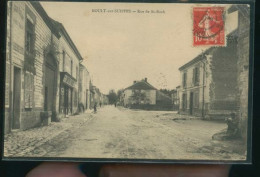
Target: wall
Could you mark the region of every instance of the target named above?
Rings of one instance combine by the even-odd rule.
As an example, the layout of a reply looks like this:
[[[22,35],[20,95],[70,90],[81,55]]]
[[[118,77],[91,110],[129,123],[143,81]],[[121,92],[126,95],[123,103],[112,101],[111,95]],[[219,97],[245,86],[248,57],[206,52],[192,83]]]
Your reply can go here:
[[[210,67],[211,71],[211,78],[209,96],[210,96],[209,109],[209,114],[211,114],[211,117],[218,116],[226,116],[232,112],[237,111],[238,107],[237,80],[237,66],[236,68],[237,60],[237,38],[236,34],[227,36],[227,47],[221,47],[212,49],[208,54],[212,56],[209,62]]]
[[[90,105],[90,77],[88,72],[86,68],[84,67],[86,66],[80,65],[80,71],[79,75],[80,73],[79,80],[79,103],[82,103],[84,105],[84,109],[89,109]]]
[[[7,3],[7,19],[6,23],[7,27],[6,34],[6,58],[5,75],[6,73],[5,82],[5,112],[4,116],[5,116],[4,122],[6,123],[4,125],[5,129],[5,133],[7,133],[11,131],[11,130],[10,123],[11,125],[9,114],[11,108],[10,107],[10,99],[12,94],[11,89],[10,80],[11,76],[10,61],[10,49],[11,51],[10,44],[10,31],[11,33],[10,26],[10,20],[11,12],[12,14],[10,7],[11,9],[11,2]]]
[[[207,68],[206,56],[202,55],[197,56],[201,59],[180,71],[181,75],[181,79],[180,88],[178,88],[179,106],[179,112],[182,114],[190,114],[190,97],[192,92],[193,94],[193,108],[192,113],[193,115],[202,116],[203,112],[207,112],[206,107],[209,101],[209,98],[207,93],[208,88],[208,84],[211,79],[210,78],[210,74],[205,74],[209,72],[207,72]],[[199,81],[197,85],[193,81],[193,70],[196,66],[199,70]],[[183,76],[182,78],[183,73],[187,73],[187,78],[186,87],[183,87]],[[186,109],[183,108],[183,100],[184,102],[182,95],[186,93],[186,101],[187,99],[186,105]],[[199,103],[195,103],[195,99],[194,95],[197,94],[197,101]]]
[[[32,6],[30,2],[12,2],[14,8],[10,9],[10,1],[8,4],[8,19],[7,26],[8,24],[7,45],[7,61],[6,68],[8,68],[6,75],[7,86],[6,91],[6,96],[6,108],[9,108],[10,104],[12,104],[13,86],[10,87],[10,77],[13,82],[13,67],[10,68],[10,60],[9,56],[10,54],[10,50],[9,46],[11,43],[11,54],[12,66],[15,66],[21,69],[21,107],[20,129],[26,129],[37,126],[41,124],[40,113],[43,109],[44,101],[44,91],[43,87],[44,83],[44,51],[46,47],[50,44],[51,34],[50,30],[36,10]],[[24,68],[23,70],[25,60],[24,56],[25,50],[25,34],[26,12],[26,6],[35,18],[34,24],[35,24],[35,60],[34,66],[36,70],[33,81],[33,94],[32,109],[26,111],[24,105],[25,96],[24,93]],[[8,122],[11,123],[11,119],[12,115],[6,115],[6,123]],[[9,29],[10,21],[10,13],[12,13],[12,17],[11,21],[12,29]],[[57,38],[53,37],[54,42],[58,42]],[[12,34],[12,41],[10,41],[10,31]],[[7,127],[10,126],[6,124],[6,128]]]
[[[125,90],[124,93],[124,105],[132,104],[131,103],[129,99],[130,98],[132,94],[132,90]]]
[[[238,92],[240,97],[239,98],[239,107],[240,107],[238,115],[239,123],[239,130],[244,142],[245,147],[243,148],[247,149],[247,145],[248,125],[248,98],[249,74],[249,27],[250,23],[249,16],[249,8],[245,6],[243,6],[243,7],[239,13],[239,17],[238,32],[239,35],[238,40],[238,61],[237,65],[238,73]]]
[[[70,74],[73,78],[77,79],[77,83],[75,85],[73,89],[73,106],[72,110],[73,114],[77,112],[78,110],[78,101],[79,103],[78,96],[78,92],[79,68],[79,59],[65,37],[64,34],[61,34],[59,52],[61,54],[62,58],[60,61],[60,67],[59,67],[61,72],[66,72]],[[72,70],[72,74],[71,71],[71,60],[73,64]],[[65,51],[65,57],[63,60],[63,54]],[[78,73],[76,72],[76,68],[78,68]]]

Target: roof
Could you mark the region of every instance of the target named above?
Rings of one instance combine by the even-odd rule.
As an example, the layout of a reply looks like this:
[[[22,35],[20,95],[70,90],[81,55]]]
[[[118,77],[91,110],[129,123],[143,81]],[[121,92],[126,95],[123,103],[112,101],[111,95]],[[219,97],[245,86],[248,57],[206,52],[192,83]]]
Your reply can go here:
[[[83,58],[77,48],[67,32],[65,28],[62,23],[59,22],[51,18],[50,19],[55,27],[56,27],[56,29],[62,33],[69,44],[75,53],[79,60],[83,60]]]
[[[79,64],[80,68],[80,69],[84,69],[85,71],[89,73],[89,72],[86,67],[86,66],[81,63]]]
[[[135,81],[137,82],[132,85],[126,88],[125,90],[129,89],[134,90],[158,90],[146,81],[144,80],[140,80],[142,81]]]
[[[172,98],[162,92],[157,90],[156,95],[156,100],[165,100],[163,101],[168,100],[170,103],[172,99],[170,99]]]
[[[198,62],[198,61],[202,61],[202,60],[206,58],[204,57],[202,57],[206,54],[212,51],[213,50],[219,48],[214,46],[209,48],[208,49],[201,53],[193,59],[187,63],[183,65],[179,68],[179,71],[183,70],[188,67]],[[231,39],[232,41],[232,37],[236,36],[238,32],[237,28],[236,30],[233,31],[227,35],[227,39]]]
[[[205,58],[203,57],[205,53],[210,52],[208,51],[214,47],[212,47],[206,50],[206,51],[201,53],[193,59],[179,68],[179,71],[183,70],[188,67],[198,62],[199,61],[203,60]]]
[[[50,29],[54,35],[58,38],[60,38],[60,35],[58,31],[53,24],[50,18],[40,3],[36,1],[32,1],[30,2],[33,7],[38,13],[42,18],[46,24]]]

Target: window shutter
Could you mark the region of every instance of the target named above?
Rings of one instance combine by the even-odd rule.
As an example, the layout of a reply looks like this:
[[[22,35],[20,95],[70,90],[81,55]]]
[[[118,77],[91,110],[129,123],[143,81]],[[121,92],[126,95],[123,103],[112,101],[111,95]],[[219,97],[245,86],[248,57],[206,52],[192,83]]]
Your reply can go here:
[[[200,68],[198,66],[197,71],[197,82],[199,86],[200,80]]]
[[[184,75],[186,74],[184,73],[183,72],[182,79],[182,86],[185,87],[185,83],[184,85],[185,82],[184,79],[185,79]]]
[[[196,82],[195,84],[196,78],[195,80],[196,76],[196,68],[193,68],[193,76],[192,81],[193,85],[196,85]]]

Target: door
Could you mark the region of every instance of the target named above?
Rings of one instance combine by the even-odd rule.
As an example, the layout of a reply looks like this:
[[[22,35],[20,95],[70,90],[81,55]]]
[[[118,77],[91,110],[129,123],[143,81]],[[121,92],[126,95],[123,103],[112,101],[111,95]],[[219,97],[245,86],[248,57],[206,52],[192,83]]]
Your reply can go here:
[[[21,90],[21,69],[16,67],[14,67],[14,71],[13,86],[14,86],[13,91],[13,114],[12,125],[12,129],[19,129],[20,127],[20,114]]]
[[[64,111],[65,115],[68,115],[69,110],[68,112],[68,107],[69,103],[67,102],[69,102],[68,95],[68,87],[66,86],[64,86]]]
[[[45,68],[45,98],[44,103],[45,111],[53,111],[54,99],[55,98],[54,91],[55,71],[51,68],[47,66]]]
[[[193,112],[193,100],[194,96],[193,98],[193,92],[191,92],[190,95],[190,113],[192,116]]]
[[[186,104],[187,106],[186,102],[187,104],[186,94],[183,94],[182,97],[182,110],[186,110]]]

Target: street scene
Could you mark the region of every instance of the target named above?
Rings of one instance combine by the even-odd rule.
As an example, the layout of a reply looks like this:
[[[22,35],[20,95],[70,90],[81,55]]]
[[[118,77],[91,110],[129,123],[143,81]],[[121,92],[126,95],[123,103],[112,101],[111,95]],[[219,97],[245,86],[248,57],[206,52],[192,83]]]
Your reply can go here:
[[[194,4],[105,3],[16,1],[18,2],[8,2],[7,14],[6,63],[5,77],[4,150],[3,158],[62,158],[101,159],[182,160],[247,161],[251,150],[247,148],[250,141],[251,113],[248,108],[249,104],[249,71],[250,7],[245,4],[208,5],[204,4],[195,7]]]
[[[222,160],[220,159],[231,160],[229,159],[243,160],[245,156],[241,155],[241,142],[237,141],[224,141],[212,140],[212,135],[207,132],[217,133],[227,127],[226,123],[220,122],[202,121],[196,117],[186,116],[181,116],[175,113],[166,111],[142,111],[138,110],[134,111],[123,108],[116,108],[112,106],[108,106],[99,109],[97,114],[86,113],[78,116],[72,117],[57,124],[52,124],[48,127],[44,127],[41,129],[33,129],[17,133],[11,141],[7,135],[6,152],[10,156],[39,157],[69,157],[80,158],[84,157],[89,158],[118,158],[141,159],[211,159]]]

